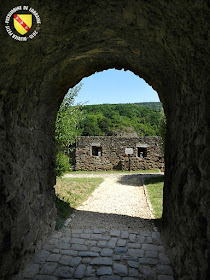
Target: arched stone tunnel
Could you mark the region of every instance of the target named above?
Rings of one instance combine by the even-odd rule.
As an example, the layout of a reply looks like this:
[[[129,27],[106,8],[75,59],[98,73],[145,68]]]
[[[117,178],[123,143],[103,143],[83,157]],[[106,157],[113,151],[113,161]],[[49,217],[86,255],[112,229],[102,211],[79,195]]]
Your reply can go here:
[[[54,229],[55,223],[54,190],[55,178],[54,167],[55,163],[54,152],[54,123],[59,106],[68,88],[77,84],[81,79],[99,71],[111,68],[130,70],[151,85],[158,93],[167,115],[168,127],[165,162],[166,166],[164,192],[164,204],[162,234],[166,243],[170,248],[171,258],[178,279],[210,279],[210,229],[209,146],[210,132],[209,128],[210,76],[209,70],[210,50],[209,37],[210,24],[209,20],[210,6],[209,1],[160,0],[84,1],[78,0],[24,1],[39,13],[42,22],[40,33],[32,40],[25,42],[16,41],[7,34],[4,27],[5,16],[12,8],[21,4],[15,0],[2,0],[0,4],[1,29],[0,36],[1,74],[0,81],[0,172],[0,279],[9,279],[13,273],[17,273],[27,257],[40,247],[47,235]]]

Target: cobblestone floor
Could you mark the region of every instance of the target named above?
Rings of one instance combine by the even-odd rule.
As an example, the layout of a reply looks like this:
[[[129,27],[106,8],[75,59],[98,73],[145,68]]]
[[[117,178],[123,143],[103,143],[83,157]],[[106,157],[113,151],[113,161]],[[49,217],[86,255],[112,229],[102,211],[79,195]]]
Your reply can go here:
[[[106,215],[92,212],[85,212],[87,209],[81,209],[73,217],[72,225],[59,231],[53,233],[47,241],[40,252],[36,255],[31,263],[25,269],[22,275],[18,277],[14,277],[13,280],[68,280],[72,279],[97,280],[129,280],[136,279],[159,280],[173,280],[174,278],[171,266],[160,238],[160,234],[149,218],[132,217],[116,214],[115,215],[106,213]],[[85,224],[85,215],[90,222],[86,227],[83,225],[80,229],[76,228],[76,224],[75,220],[79,221],[82,210]],[[101,189],[97,190],[91,199],[88,209],[90,211],[89,207],[94,201],[94,197],[98,198],[98,192],[102,192],[106,189],[103,189],[103,184]],[[101,223],[102,228],[98,228],[98,222],[94,228],[94,220],[102,221],[103,216],[107,223]],[[130,192],[129,186],[134,185],[129,178],[128,192]],[[112,182],[112,186],[115,185],[116,189],[120,189],[118,185]],[[143,192],[140,192],[144,201]],[[88,213],[92,215],[88,219]],[[119,195],[116,190],[115,196]],[[112,228],[106,226],[111,224]],[[119,217],[119,224],[116,217]],[[116,227],[113,226],[116,220]],[[81,220],[78,224],[80,226]]]
[[[140,232],[133,232],[114,230],[107,231],[104,229],[85,230],[67,229],[53,234],[48,240],[41,251],[34,257],[33,263],[26,267],[23,275],[23,279],[47,280],[73,279],[102,280],[129,280],[136,279],[173,280],[173,272],[170,266],[170,262],[166,254],[160,239],[160,235],[158,231]]]

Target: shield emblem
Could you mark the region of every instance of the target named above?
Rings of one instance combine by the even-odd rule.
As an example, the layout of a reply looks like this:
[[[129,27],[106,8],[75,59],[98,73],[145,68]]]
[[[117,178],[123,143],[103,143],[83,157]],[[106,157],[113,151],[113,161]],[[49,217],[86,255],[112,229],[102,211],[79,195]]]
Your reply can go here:
[[[15,27],[16,31],[22,35],[26,34],[30,29],[32,25],[32,14],[15,14],[13,19],[14,25],[14,29]]]

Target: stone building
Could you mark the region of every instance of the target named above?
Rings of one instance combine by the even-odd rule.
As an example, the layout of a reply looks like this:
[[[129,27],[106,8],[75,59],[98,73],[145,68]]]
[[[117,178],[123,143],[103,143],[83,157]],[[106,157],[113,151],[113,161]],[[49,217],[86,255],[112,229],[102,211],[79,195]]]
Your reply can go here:
[[[162,146],[162,139],[159,137],[151,137],[147,136],[143,137],[127,137],[105,136],[82,136],[77,139],[76,148],[76,170],[90,170],[88,171],[97,170],[129,170],[152,169],[162,168],[164,164],[163,154],[161,150]]]
[[[198,0],[190,1],[179,0],[173,1],[140,1],[136,0],[86,1],[73,0],[69,1],[52,0],[40,1],[31,1],[32,6],[38,13],[43,22],[39,34],[32,40],[25,42],[17,42],[3,29],[3,23],[10,9],[17,6],[17,1],[0,0],[0,17],[2,25],[0,53],[0,191],[0,279],[8,279],[22,267],[31,254],[41,246],[48,234],[54,230],[56,213],[54,191],[55,179],[54,133],[56,116],[60,105],[68,89],[74,86],[85,77],[107,69],[123,69],[131,71],[143,79],[157,91],[164,108],[167,119],[167,134],[165,156],[165,174],[163,202],[163,216],[161,226],[161,237],[170,249],[171,261],[179,280],[203,280],[210,279],[210,167],[209,163],[210,153],[210,119],[209,115],[210,93],[210,49],[209,38],[210,22],[209,18],[210,2]]]

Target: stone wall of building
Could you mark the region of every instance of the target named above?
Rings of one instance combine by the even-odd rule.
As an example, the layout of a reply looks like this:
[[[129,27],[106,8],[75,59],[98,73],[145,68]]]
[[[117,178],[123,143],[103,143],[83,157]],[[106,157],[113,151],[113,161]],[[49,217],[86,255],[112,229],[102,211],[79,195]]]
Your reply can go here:
[[[69,88],[74,86],[84,78],[98,72],[111,68],[129,70],[143,79],[157,91],[167,116],[167,137],[166,141],[163,222],[162,235],[170,247],[171,259],[179,280],[203,280],[210,279],[210,209],[209,166],[210,150],[209,146],[210,132],[209,126],[210,122],[209,108],[210,100],[210,50],[209,37],[210,23],[209,19],[210,7],[209,1],[161,0],[152,1],[136,0],[84,1],[80,0],[62,1],[58,0],[30,1],[30,5],[38,12],[42,21],[40,32],[35,38],[26,42],[18,42],[10,37],[4,27],[5,17],[10,10],[20,4],[15,0],[0,0],[0,7],[0,60],[0,209],[0,279],[10,280],[10,276],[19,270],[27,255],[33,253],[47,235],[54,227],[55,214],[53,186],[55,184],[54,127],[57,112],[62,101]]]
[[[84,136],[77,139],[76,148],[76,170],[129,170],[152,169],[163,168],[164,164],[164,160],[162,150],[162,139],[159,137],[128,137],[102,136]],[[126,148],[132,148],[134,153],[128,156],[125,151]]]

